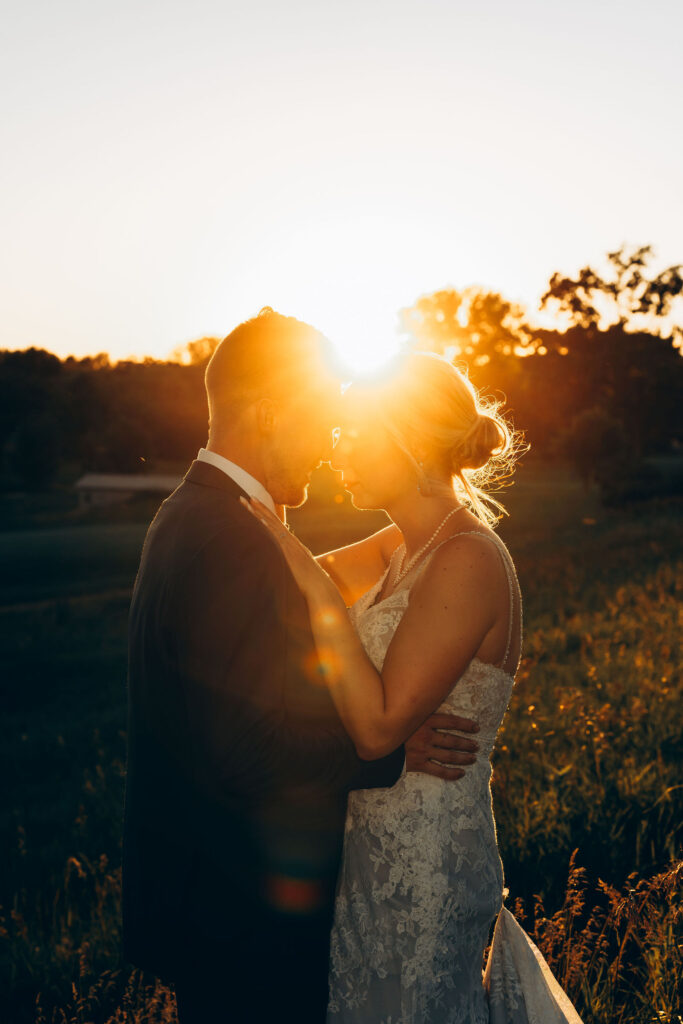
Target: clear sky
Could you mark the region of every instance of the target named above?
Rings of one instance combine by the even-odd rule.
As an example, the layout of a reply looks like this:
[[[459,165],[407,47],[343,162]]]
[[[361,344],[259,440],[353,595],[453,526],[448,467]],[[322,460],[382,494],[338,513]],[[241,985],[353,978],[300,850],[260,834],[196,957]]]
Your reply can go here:
[[[245,0],[241,2],[118,0],[22,0],[4,14],[0,59],[0,224],[0,347],[42,346],[58,353],[164,356],[177,345],[207,334],[221,335],[265,304],[312,321],[350,349],[378,347],[394,329],[396,310],[437,287],[482,284],[533,307],[554,269],[571,272],[623,243],[655,245],[660,265],[683,261],[682,5],[671,0],[604,2],[406,0]]]

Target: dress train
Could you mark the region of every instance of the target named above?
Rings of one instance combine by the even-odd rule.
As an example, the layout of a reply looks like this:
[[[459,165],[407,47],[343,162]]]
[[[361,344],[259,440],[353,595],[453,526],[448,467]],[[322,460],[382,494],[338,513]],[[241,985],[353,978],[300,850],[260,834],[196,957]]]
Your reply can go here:
[[[489,1005],[489,1024],[582,1024],[581,1019],[567,996],[554,977],[541,953],[510,912],[502,908],[497,919],[491,948],[484,976],[484,985]]]

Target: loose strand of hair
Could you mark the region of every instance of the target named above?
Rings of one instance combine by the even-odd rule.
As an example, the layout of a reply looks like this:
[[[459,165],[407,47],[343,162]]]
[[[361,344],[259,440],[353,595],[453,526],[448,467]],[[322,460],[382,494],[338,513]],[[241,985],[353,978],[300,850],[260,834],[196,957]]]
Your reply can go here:
[[[493,528],[503,516],[508,515],[505,506],[490,494],[486,492],[469,479],[467,470],[460,470],[454,476],[454,487],[457,495],[470,509],[483,524]]]

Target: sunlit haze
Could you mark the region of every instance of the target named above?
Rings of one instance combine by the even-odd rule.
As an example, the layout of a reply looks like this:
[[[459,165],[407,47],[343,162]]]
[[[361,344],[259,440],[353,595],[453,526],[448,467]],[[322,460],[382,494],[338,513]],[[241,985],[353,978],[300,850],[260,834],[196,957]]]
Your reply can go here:
[[[266,304],[315,323],[356,361],[378,362],[395,342],[396,313],[426,291],[480,284],[534,309],[552,271],[573,272],[623,243],[654,245],[659,266],[683,260],[680,40],[683,34],[682,6],[669,2],[573,3],[367,2],[187,2],[51,3],[28,0],[5,17],[0,69],[3,149],[0,196],[3,236],[1,255],[3,348],[45,347],[61,355],[107,351],[115,358],[165,355],[179,345],[205,335],[222,335]]]

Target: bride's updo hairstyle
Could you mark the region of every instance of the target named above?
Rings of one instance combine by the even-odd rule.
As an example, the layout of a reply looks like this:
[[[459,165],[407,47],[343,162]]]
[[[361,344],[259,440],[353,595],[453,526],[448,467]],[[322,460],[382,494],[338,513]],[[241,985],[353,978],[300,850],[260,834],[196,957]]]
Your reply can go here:
[[[377,409],[387,430],[415,468],[420,494],[429,495],[449,476],[458,498],[486,524],[493,525],[505,512],[505,508],[486,491],[510,476],[521,446],[519,436],[500,414],[500,403],[481,396],[466,376],[444,357],[435,353],[413,352],[399,360],[390,378],[376,388]]]

